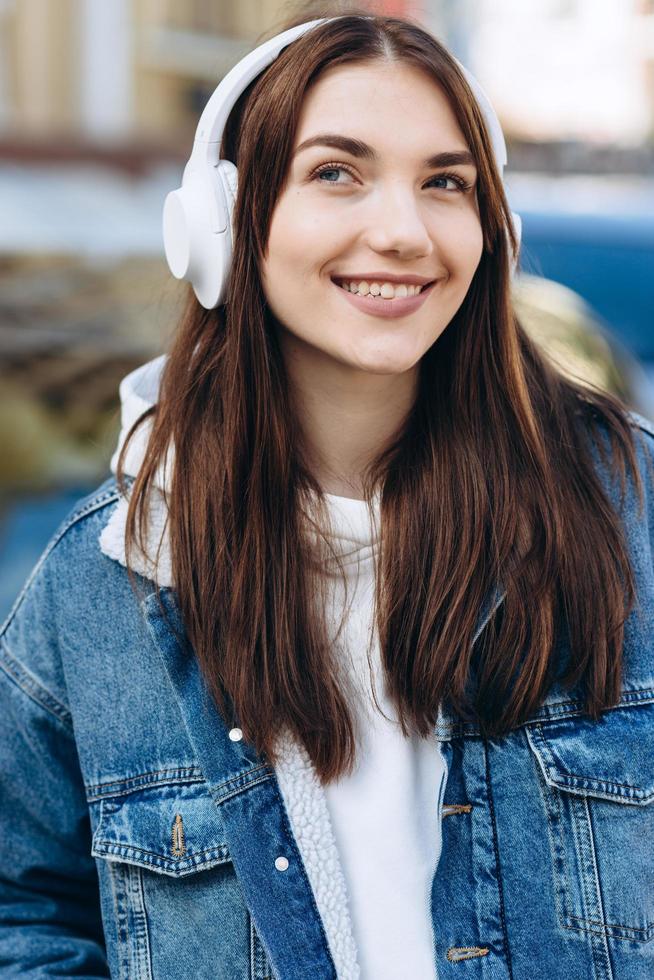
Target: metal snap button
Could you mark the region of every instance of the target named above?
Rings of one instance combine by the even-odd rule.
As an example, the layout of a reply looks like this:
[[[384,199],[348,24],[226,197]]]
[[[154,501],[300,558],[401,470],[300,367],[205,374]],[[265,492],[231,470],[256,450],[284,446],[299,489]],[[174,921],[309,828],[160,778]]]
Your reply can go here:
[[[230,740],[235,741],[240,741],[243,736],[241,728],[234,728],[229,731],[229,736]]]
[[[288,859],[283,856],[278,856],[275,861],[275,865],[276,869],[280,871],[284,871],[288,869],[289,863]]]

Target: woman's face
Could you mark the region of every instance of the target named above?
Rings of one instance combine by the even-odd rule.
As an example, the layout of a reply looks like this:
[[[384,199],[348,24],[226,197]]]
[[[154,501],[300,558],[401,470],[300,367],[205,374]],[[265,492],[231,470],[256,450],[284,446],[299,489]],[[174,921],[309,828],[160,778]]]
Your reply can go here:
[[[263,285],[268,302],[281,327],[282,348],[324,367],[341,367],[356,373],[399,374],[413,368],[446,327],[464,299],[482,254],[482,235],[476,193],[476,169],[457,121],[440,87],[418,68],[381,61],[352,66],[341,66],[328,70],[307,94],[299,122],[288,178],[275,206],[263,270]],[[433,159],[442,154],[462,155],[461,162]],[[422,284],[429,284],[418,296],[412,296]]]

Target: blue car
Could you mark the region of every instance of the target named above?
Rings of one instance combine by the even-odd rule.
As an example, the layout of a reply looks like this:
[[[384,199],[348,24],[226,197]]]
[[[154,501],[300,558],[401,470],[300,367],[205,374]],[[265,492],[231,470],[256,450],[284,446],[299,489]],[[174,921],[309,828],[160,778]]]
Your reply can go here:
[[[611,213],[599,214],[567,212],[552,210],[520,210],[523,223],[523,244],[520,264],[524,272],[545,277],[568,286],[582,296],[617,339],[649,369],[654,366],[654,191],[644,196],[642,213]]]

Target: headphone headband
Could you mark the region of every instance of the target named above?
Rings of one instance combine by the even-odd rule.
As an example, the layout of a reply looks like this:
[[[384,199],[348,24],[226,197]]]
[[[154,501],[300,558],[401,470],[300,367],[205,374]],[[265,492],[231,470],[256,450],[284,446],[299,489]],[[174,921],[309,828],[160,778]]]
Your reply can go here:
[[[335,18],[321,18],[291,28],[265,42],[250,52],[233,67],[221,81],[213,92],[200,117],[193,144],[207,145],[206,157],[207,161],[214,164],[218,162],[218,153],[225,125],[231,111],[242,93],[257,76],[276,59],[285,47],[315,26]]]
[[[199,119],[191,155],[184,169],[181,187],[167,194],[163,214],[163,233],[166,258],[172,274],[191,283],[198,299],[205,308],[211,309],[224,302],[233,248],[233,216],[238,176],[235,164],[219,157],[224,128],[230,113],[243,91],[289,44],[318,25],[341,17],[324,17],[292,27],[260,45],[238,62],[221,81],[212,94]],[[497,167],[502,178],[507,159],[506,147],[500,122],[485,92],[471,73],[457,61],[475,97],[487,125]],[[521,227],[519,215],[512,214],[519,243]]]

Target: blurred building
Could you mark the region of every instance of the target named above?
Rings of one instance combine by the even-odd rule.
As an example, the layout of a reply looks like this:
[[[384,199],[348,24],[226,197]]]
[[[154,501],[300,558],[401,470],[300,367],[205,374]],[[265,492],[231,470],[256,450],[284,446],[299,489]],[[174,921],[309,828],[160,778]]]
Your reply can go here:
[[[272,22],[278,5],[272,0],[241,0],[237,3],[205,3],[187,0],[0,0],[4,72],[0,82],[0,116],[5,133],[18,137],[60,137],[64,135],[107,142],[164,136],[184,128],[199,83],[220,77],[250,48],[252,39]]]
[[[464,19],[475,26],[466,39],[469,64],[482,80],[509,134],[532,140],[578,140],[596,144],[632,146],[654,141],[654,0],[474,0],[459,0],[446,4],[461,14],[466,7],[469,17]]]
[[[235,62],[300,3],[281,0],[0,0],[0,134],[18,139],[72,137],[106,144],[140,139],[151,142],[186,141],[210,91]],[[509,134],[528,139],[576,139],[610,143],[638,144],[654,137],[654,0],[474,0],[363,0],[370,9],[414,16],[447,42],[457,56],[479,77],[496,107]]]
[[[300,5],[276,0],[71,0],[0,0],[0,134],[6,139],[57,139],[68,137],[108,144],[141,139],[149,141],[184,139],[194,125],[208,95],[223,75],[268,31]],[[398,14],[415,13],[421,5],[407,0],[368,3],[369,7]]]

